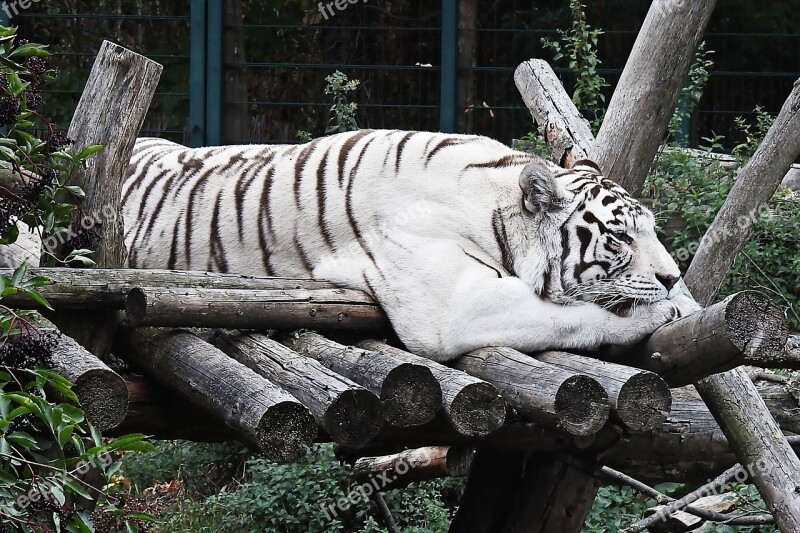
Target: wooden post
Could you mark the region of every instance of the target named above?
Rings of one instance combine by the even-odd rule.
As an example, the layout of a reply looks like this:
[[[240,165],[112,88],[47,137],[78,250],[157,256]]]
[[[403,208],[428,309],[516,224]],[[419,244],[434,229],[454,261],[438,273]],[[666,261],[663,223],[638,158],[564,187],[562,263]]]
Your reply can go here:
[[[448,422],[457,433],[470,437],[477,437],[490,434],[501,428],[505,420],[506,404],[496,387],[487,382],[462,372],[440,364],[429,359],[425,359],[375,340],[361,341],[358,346],[372,351],[385,353],[399,360],[426,365],[438,381],[442,391],[442,410]]]
[[[610,102],[596,140],[590,153],[607,177],[618,182],[634,196],[638,196],[655,155],[663,140],[691,62],[716,4],[716,0],[677,1],[673,0],[653,0]]]
[[[389,478],[390,482],[382,485],[377,489],[383,491],[403,487],[412,482],[429,480],[445,477],[464,477],[468,475],[471,468],[475,453],[474,449],[470,447],[452,446],[433,446],[406,450],[392,455],[372,457],[363,457],[356,460],[353,466],[353,477],[359,481],[367,481],[377,476],[384,480]]]
[[[279,340],[295,351],[315,359],[331,370],[363,386],[375,394],[381,399],[384,418],[388,423],[399,427],[418,426],[431,421],[439,410],[442,399],[441,387],[427,366],[402,361],[382,352],[374,352],[355,347],[342,345],[313,332],[305,331],[288,335]]]
[[[115,344],[115,350],[123,354],[163,385],[174,389],[187,399],[210,411],[218,418],[240,433],[269,459],[278,462],[293,462],[304,455],[318,433],[314,420],[308,409],[282,389],[238,362],[231,359],[219,350],[186,331],[151,328],[127,329],[121,329]]]
[[[122,221],[120,213],[121,183],[131,155],[134,143],[148,110],[162,71],[162,66],[140,55],[108,41],[104,41],[100,49],[73,117],[68,133],[78,150],[93,144],[104,144],[104,149],[90,158],[86,170],[78,171],[71,177],[71,184],[80,186],[87,194],[80,211],[85,215],[74,223],[79,224],[89,221],[99,236],[93,257],[98,267],[119,268],[124,265],[125,254]],[[109,353],[118,320],[118,314],[102,311],[70,312],[56,313],[54,321],[62,332],[72,337],[101,359]]]
[[[597,381],[585,375],[543,362],[509,348],[497,347],[480,349],[469,353],[454,362],[454,367],[494,384],[504,395],[509,404],[532,420],[557,427],[573,435],[582,436],[592,435],[601,429],[608,418],[610,410],[608,395]]]
[[[140,288],[131,289],[126,300],[126,313],[128,322],[134,326],[195,327],[257,329],[297,329],[302,328],[325,329],[378,330],[388,327],[388,322],[383,312],[368,295],[360,291],[344,289],[307,289],[274,290],[166,288]]]
[[[376,435],[382,426],[381,403],[375,395],[350,380],[331,371],[315,360],[303,356],[262,334],[220,331],[213,343],[233,358],[285,389],[310,409],[319,424],[336,443],[348,446],[362,446]]]

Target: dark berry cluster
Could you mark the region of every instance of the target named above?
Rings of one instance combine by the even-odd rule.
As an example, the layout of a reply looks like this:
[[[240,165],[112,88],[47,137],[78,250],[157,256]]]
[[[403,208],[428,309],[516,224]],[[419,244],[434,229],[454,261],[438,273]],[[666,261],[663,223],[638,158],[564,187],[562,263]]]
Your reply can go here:
[[[54,514],[58,516],[62,522],[70,519],[76,511],[71,508],[60,504],[54,496],[47,494],[43,494],[36,502],[32,502],[31,509],[33,511],[46,513],[48,517],[53,516]]]
[[[0,79],[0,126],[7,126],[15,122],[17,116],[20,112],[21,108],[19,99],[11,94],[9,83],[6,77],[2,76]]]
[[[52,367],[53,348],[57,345],[57,339],[55,335],[44,333],[35,333],[29,332],[17,338],[7,340],[0,350],[0,365],[18,369],[30,369],[38,367]]]
[[[92,227],[86,228],[80,225],[79,229],[73,231],[73,236],[65,242],[65,251],[67,254],[75,250],[84,249],[95,249],[100,237],[99,233]]]
[[[59,130],[50,133],[41,152],[45,155],[49,155],[73,143],[73,140],[68,138],[65,132]]]

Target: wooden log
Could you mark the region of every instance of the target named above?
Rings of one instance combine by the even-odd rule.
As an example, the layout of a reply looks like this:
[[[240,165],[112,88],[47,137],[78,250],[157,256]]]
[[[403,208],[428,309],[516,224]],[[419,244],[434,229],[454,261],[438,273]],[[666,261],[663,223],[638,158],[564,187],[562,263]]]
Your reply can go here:
[[[563,352],[549,351],[533,356],[539,361],[557,366],[595,379],[603,386],[609,397],[612,416],[626,428],[631,431],[645,431],[660,427],[669,413],[672,399],[668,384],[656,374],[629,367]]]
[[[86,309],[100,307],[124,309],[127,294],[136,287],[227,289],[268,290],[294,290],[336,289],[337,287],[329,282],[278,277],[258,277],[242,275],[192,271],[123,269],[102,269],[58,268],[28,268],[28,277],[43,276],[52,280],[52,284],[37,289],[55,309]],[[36,308],[35,302],[23,295],[12,295],[4,298],[5,305],[18,309]],[[0,275],[11,276],[17,263],[4,263],[10,268],[0,269]]]
[[[38,327],[42,335],[54,337],[52,355],[53,371],[73,383],[73,389],[85,414],[86,419],[101,431],[113,428],[123,421],[128,405],[128,394],[123,378],[73,339],[63,334],[49,321],[37,314],[27,318]]]
[[[281,344],[261,334],[220,331],[213,341],[216,346],[232,357],[288,391],[310,409],[318,424],[334,441],[343,445],[357,447],[363,445],[375,436],[382,426],[382,416],[380,400],[372,393],[348,379],[333,372],[315,360],[303,356]]]
[[[300,354],[313,358],[329,369],[361,385],[379,397],[381,401],[384,419],[390,424],[400,427],[417,426],[431,421],[439,410],[442,400],[442,392],[439,384],[427,366],[402,361],[382,352],[374,352],[337,343],[311,331],[301,331],[282,337],[281,342]]]
[[[376,340],[368,340],[357,343],[359,347],[376,352],[386,353],[396,359],[411,363],[426,365],[440,384],[442,395],[442,410],[452,428],[461,436],[476,437],[490,434],[501,428],[505,420],[506,410],[505,402],[496,387],[490,383],[430,360],[412,354]]]
[[[83,225],[87,219],[99,236],[93,256],[98,267],[119,268],[123,266],[126,252],[123,240],[123,222],[120,213],[121,183],[137,136],[143,123],[156,89],[163,67],[159,64],[109,41],[103,41],[72,119],[68,134],[78,149],[97,144],[104,144],[104,149],[89,159],[87,168],[77,170],[70,178],[70,184],[80,186],[86,194],[80,210],[85,216],[74,223]],[[119,314],[102,311],[70,312],[55,313],[54,321],[62,332],[74,338],[101,359],[109,353],[119,319]],[[63,251],[57,249],[56,256],[63,256]]]
[[[446,477],[463,477],[468,476],[476,450],[470,447],[450,446],[432,446],[406,450],[390,455],[370,457],[363,457],[356,460],[353,466],[353,477],[359,481],[368,481],[376,478],[382,480],[378,489],[382,491],[395,489],[403,487],[412,482],[424,481]]]
[[[129,329],[120,330],[114,351],[122,354],[163,385],[176,391],[188,400],[211,412],[252,443],[269,459],[278,462],[292,462],[303,456],[316,436],[317,429],[310,411],[282,389],[236,361],[232,360],[219,350],[185,331],[151,328]]]
[[[760,362],[760,366],[784,353],[788,329],[781,309],[767,297],[755,291],[745,291],[731,296],[720,302],[681,319],[664,325],[652,334],[642,348],[637,348],[633,354],[622,359],[625,364],[649,370],[658,374],[672,387],[683,386],[710,375],[732,369],[745,363]]]
[[[378,330],[388,327],[388,322],[383,312],[368,295],[363,292],[345,289],[309,289],[272,290],[165,288],[140,288],[133,288],[127,296],[125,306],[128,323],[134,326],[197,327],[255,329],[293,329],[308,328],[324,330]]]
[[[120,436],[132,433],[144,433],[153,439],[174,440],[188,440],[196,442],[220,442],[244,440],[241,435],[226,425],[224,421],[208,411],[202,409],[143,375],[123,374],[129,397],[128,408],[123,421],[116,427],[103,432],[105,436]]]
[[[607,393],[597,381],[587,376],[536,360],[513,349],[500,347],[479,349],[465,355],[455,361],[454,367],[494,384],[501,392],[509,404],[531,419],[560,428],[573,435],[585,436],[595,434],[608,420],[610,407]]]
[[[539,132],[551,148],[555,161],[564,168],[571,168],[576,161],[587,158],[594,139],[589,123],[579,112],[549,64],[544,60],[532,59],[519,65],[514,73],[514,81],[524,101],[530,112]]]
[[[692,60],[716,4],[716,0],[699,0],[688,2],[677,2],[673,0],[653,0],[610,102],[591,154],[606,176],[617,181],[633,195],[638,196],[642,189],[645,178],[666,132]]]

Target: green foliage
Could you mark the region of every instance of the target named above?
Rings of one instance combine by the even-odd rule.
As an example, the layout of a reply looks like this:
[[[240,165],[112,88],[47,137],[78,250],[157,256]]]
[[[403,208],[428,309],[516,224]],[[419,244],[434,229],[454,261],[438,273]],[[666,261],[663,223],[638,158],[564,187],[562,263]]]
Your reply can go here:
[[[599,489],[594,503],[584,524],[583,533],[604,533],[610,531],[619,531],[640,519],[647,507],[645,498],[629,487],[604,486]]]
[[[605,97],[601,90],[609,86],[597,70],[601,62],[597,53],[598,38],[604,32],[588,24],[585,12],[585,7],[580,0],[570,0],[570,9],[573,23],[569,29],[558,29],[560,40],[556,41],[546,38],[542,39],[543,45],[554,52],[554,60],[558,61],[565,58],[569,61],[568,66],[576,76],[575,86],[572,99],[578,109],[583,112],[584,116],[592,117],[592,124],[596,130],[602,122],[605,106]]]
[[[357,104],[353,102],[347,102],[348,95],[353,92],[359,87],[359,80],[348,80],[347,76],[338,70],[325,78],[326,84],[324,93],[333,95],[334,99],[334,103],[330,109],[330,119],[325,131],[326,134],[339,133],[359,129],[355,116],[357,109]]]
[[[709,71],[715,63],[709,58],[714,52],[706,49],[706,43],[702,42],[699,46],[688,74],[688,83],[682,90],[676,108],[668,126],[669,139],[678,139],[683,123],[688,120],[698,107],[709,78]]]
[[[158,444],[155,452],[126,456],[122,472],[131,479],[132,487],[141,489],[146,486],[180,477],[186,490],[165,516],[161,525],[163,531],[224,532],[259,531],[276,531],[305,533],[341,531],[364,533],[385,532],[373,502],[358,495],[356,504],[346,509],[329,508],[356,488],[349,467],[344,466],[335,459],[330,445],[316,446],[301,462],[287,465],[276,465],[256,456],[246,458],[239,447],[168,442]],[[388,491],[384,496],[398,525],[404,533],[417,533],[446,530],[463,488],[461,480],[440,480],[424,483],[414,484],[402,490]],[[244,474],[237,474],[243,463]]]

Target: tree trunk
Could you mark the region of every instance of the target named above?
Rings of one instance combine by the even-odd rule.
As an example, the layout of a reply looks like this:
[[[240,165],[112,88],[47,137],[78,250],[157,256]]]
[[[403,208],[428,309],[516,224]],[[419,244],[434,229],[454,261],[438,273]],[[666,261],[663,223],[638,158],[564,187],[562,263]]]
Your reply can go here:
[[[84,214],[73,223],[83,225],[87,219],[99,236],[93,257],[98,267],[119,268],[124,265],[125,255],[122,221],[120,213],[121,183],[136,139],[152,100],[163,66],[142,56],[105,40],[100,49],[73,117],[68,134],[79,150],[94,144],[104,144],[104,149],[89,159],[87,169],[77,171],[71,178],[70,184],[80,186],[87,194],[79,213]],[[56,313],[54,321],[62,332],[72,337],[101,359],[108,355],[118,321],[118,314],[102,311],[70,312]]]
[[[676,1],[672,0],[654,0],[649,10],[610,102],[591,154],[606,176],[618,182],[634,196],[639,195],[657,150],[664,138],[695,52],[702,39],[717,0]]]
[[[375,352],[339,344],[313,332],[296,332],[281,339],[283,343],[298,353],[315,359],[331,370],[361,385],[378,396],[381,400],[384,418],[388,423],[399,427],[418,426],[431,421],[438,411],[442,400],[441,387],[427,366],[400,361],[383,352]]]

